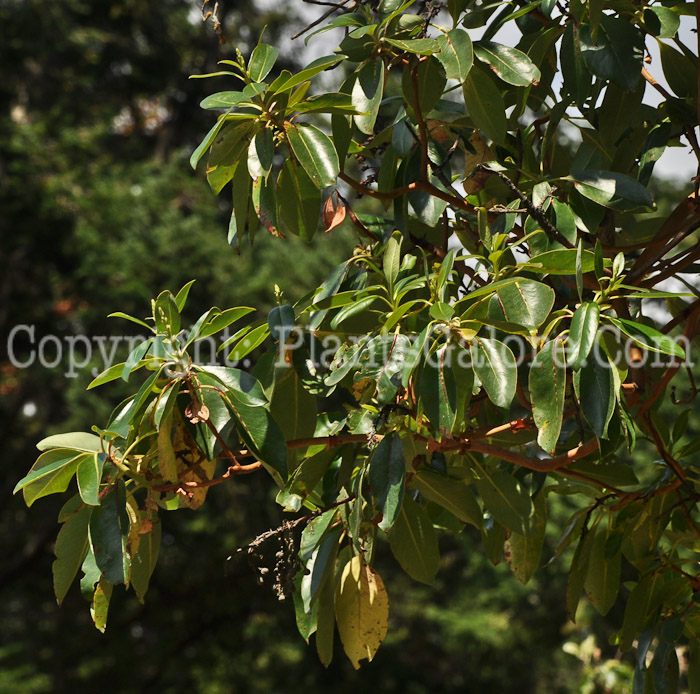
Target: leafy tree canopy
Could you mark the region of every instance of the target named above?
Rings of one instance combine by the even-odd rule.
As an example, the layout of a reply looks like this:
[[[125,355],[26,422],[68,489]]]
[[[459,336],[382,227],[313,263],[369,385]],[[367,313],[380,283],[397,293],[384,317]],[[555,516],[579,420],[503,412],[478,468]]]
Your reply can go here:
[[[329,664],[336,631],[353,666],[372,659],[387,632],[390,600],[373,560],[386,546],[410,578],[431,585],[439,568],[438,532],[459,532],[468,524],[480,531],[485,554],[495,563],[505,559],[518,580],[527,583],[541,563],[548,511],[557,496],[572,499],[576,511],[560,528],[554,560],[574,546],[565,598],[573,620],[582,594],[604,615],[620,599],[627,603],[615,640],[622,650],[637,647],[636,691],[674,691],[678,681],[677,642],[690,643],[690,690],[700,691],[700,612],[697,608],[698,475],[692,461],[700,445],[683,440],[691,411],[685,407],[694,341],[700,329],[700,300],[687,275],[696,271],[700,214],[691,185],[671,211],[657,212],[650,186],[654,164],[666,147],[685,138],[697,153],[697,57],[678,38],[679,21],[689,6],[672,2],[643,8],[626,3],[478,3],[450,0],[445,11],[431,4],[384,0],[341,4],[308,29],[307,38],[334,28],[344,35],[337,49],[300,70],[275,69],[279,50],[262,39],[246,58],[240,53],[212,75],[224,88],[201,101],[214,123],[190,161],[207,158],[206,176],[215,194],[226,189],[233,203],[228,238],[240,251],[260,233],[310,239],[319,231],[357,235],[358,245],[315,291],[293,301],[278,290],[278,305],[261,317],[249,306],[207,310],[187,331],[181,317],[191,284],[156,297],[147,318],[116,314],[150,333],[128,358],[96,378],[91,387],[147,371],[136,392],[119,405],[103,428],[49,437],[38,444],[42,455],[17,486],[28,503],[78,484],[61,511],[53,572],[56,596],[60,603],[80,570],[95,625],[104,630],[112,588],[125,583],[143,600],[160,548],[160,513],[204,505],[210,487],[249,474],[269,474],[281,508],[300,514],[241,549],[255,562],[265,541],[282,537],[284,547],[272,567],[276,591],[293,595],[300,634],[308,641],[313,634],[321,662]],[[192,359],[195,346],[229,328],[234,333],[218,345],[229,361],[223,366]],[[660,284],[673,277],[688,285],[688,293],[667,292]],[[648,65],[644,56],[651,42],[658,43],[662,65]],[[504,26],[521,35],[513,47],[496,39]],[[663,101],[653,108],[644,101],[653,89]],[[678,407],[669,418],[660,408],[669,399]],[[668,317],[649,310],[664,299]],[[635,454],[648,440],[656,455]],[[673,93],[655,81],[662,70]]]

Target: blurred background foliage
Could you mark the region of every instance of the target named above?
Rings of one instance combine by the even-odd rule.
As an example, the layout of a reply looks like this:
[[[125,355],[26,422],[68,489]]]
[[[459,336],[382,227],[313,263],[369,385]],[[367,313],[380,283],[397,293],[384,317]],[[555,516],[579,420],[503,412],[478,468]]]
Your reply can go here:
[[[167,515],[161,556],[146,604],[115,594],[106,635],[96,632],[78,589],[73,589],[60,610],[52,599],[51,566],[59,498],[43,498],[30,514],[11,490],[33,461],[35,441],[56,431],[85,430],[105,419],[124,393],[117,384],[86,395],[85,387],[102,363],[98,357],[69,379],[65,360],[52,369],[11,367],[5,338],[17,324],[35,324],[37,341],[46,335],[121,335],[126,325],[105,316],[112,310],[144,315],[150,298],[164,288],[175,290],[196,276],[188,309],[192,320],[210,306],[252,305],[264,312],[273,304],[275,282],[294,300],[317,284],[354,244],[342,232],[316,238],[312,246],[291,238],[281,242],[262,234],[239,256],[226,244],[228,201],[213,197],[204,179],[190,170],[186,158],[210,126],[210,116],[197,107],[212,85],[187,76],[210,71],[238,47],[246,54],[266,24],[266,41],[286,46],[280,69],[305,60],[302,44],[291,49],[286,38],[302,25],[297,3],[219,2],[218,15],[228,42],[220,45],[211,22],[203,23],[199,2],[177,0],[92,2],[87,0],[0,0],[0,297],[0,441],[0,602],[3,612],[0,634],[0,691],[15,694],[79,692],[246,692],[357,691],[358,687],[380,685],[381,692],[519,692],[523,693],[631,692],[631,665],[618,659],[608,641],[624,612],[618,604],[604,620],[583,604],[575,626],[567,621],[565,603],[566,559],[541,570],[527,587],[520,586],[505,565],[493,566],[483,555],[480,538],[468,530],[456,538],[444,537],[443,565],[434,589],[412,583],[380,549],[378,565],[392,598],[389,638],[374,660],[356,673],[342,656],[326,671],[297,633],[291,604],[279,604],[269,585],[257,585],[255,572],[244,559],[225,560],[234,549],[281,521],[267,478],[251,476],[212,489],[202,510]],[[565,518],[567,500],[558,500],[550,515]],[[27,358],[29,345],[17,340],[16,357]],[[558,537],[552,530],[550,554]]]

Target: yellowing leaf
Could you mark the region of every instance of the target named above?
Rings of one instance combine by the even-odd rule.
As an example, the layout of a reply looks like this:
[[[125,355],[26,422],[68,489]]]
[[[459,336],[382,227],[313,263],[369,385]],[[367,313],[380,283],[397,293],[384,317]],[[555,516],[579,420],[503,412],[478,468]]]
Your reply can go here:
[[[345,566],[336,590],[335,601],[335,610],[338,629],[345,652],[356,670],[361,666],[359,661],[365,659],[372,660],[387,632],[389,607],[388,596],[380,576],[358,556],[354,556]]]

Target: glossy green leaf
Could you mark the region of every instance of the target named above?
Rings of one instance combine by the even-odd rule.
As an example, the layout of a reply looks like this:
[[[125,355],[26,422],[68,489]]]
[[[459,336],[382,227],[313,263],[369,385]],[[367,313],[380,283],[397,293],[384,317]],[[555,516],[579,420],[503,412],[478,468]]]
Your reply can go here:
[[[76,470],[81,455],[74,450],[68,449],[51,449],[41,454],[36,461],[27,475],[18,482],[13,491],[14,494],[22,489],[25,502],[30,507],[37,499],[55,493],[61,493],[66,490]]]
[[[554,304],[555,295],[554,290],[546,285],[536,281],[527,279],[517,279],[516,281],[499,288],[496,293],[499,318],[508,322],[523,326],[529,329],[536,329],[546,320]]]
[[[226,122],[226,115],[220,117],[218,121],[214,125],[206,135],[200,145],[195,149],[190,158],[190,164],[192,168],[196,170],[197,164],[204,154],[214,142],[220,131]]]
[[[307,614],[311,611],[317,593],[325,581],[331,580],[337,554],[339,541],[342,531],[341,527],[336,527],[325,533],[314,549],[306,565],[306,569],[301,582],[301,596],[304,609]]]
[[[621,562],[622,555],[618,551],[611,557],[606,556],[606,544],[612,531],[611,523],[604,520],[599,526],[592,541],[588,566],[584,587],[586,594],[593,606],[603,615],[607,614],[617,598],[620,586]]]
[[[71,449],[76,451],[91,452],[102,452],[102,447],[100,437],[90,433],[80,432],[71,432],[69,433],[59,434],[47,437],[41,440],[36,446],[39,451],[45,451],[58,448]]]
[[[368,478],[376,508],[383,514],[378,526],[383,530],[389,530],[395,522],[400,511],[404,495],[406,468],[401,437],[397,433],[386,435],[373,452],[370,460]]]
[[[626,19],[602,15],[596,41],[589,25],[582,25],[580,35],[580,44],[581,54],[589,70],[597,77],[612,81],[627,90],[635,89],[641,77],[644,46],[642,37],[638,30]]]
[[[556,249],[533,256],[527,263],[527,265],[548,274],[559,275],[575,275],[577,271],[577,249]],[[595,261],[594,252],[584,249],[580,255],[582,273],[593,272],[595,265]]]
[[[266,179],[262,176],[253,180],[251,197],[255,211],[261,224],[271,234],[276,237],[284,236],[279,227],[277,212],[276,187],[272,179]]]
[[[408,496],[403,502],[400,512],[389,534],[389,542],[392,553],[405,572],[415,580],[433,585],[439,564],[440,557],[436,532],[426,511]]]
[[[635,343],[650,351],[662,354],[666,354],[681,359],[685,359],[685,353],[682,347],[672,338],[642,323],[619,318],[607,317],[607,319],[625,335],[632,339]]]
[[[524,534],[528,532],[532,507],[528,493],[513,476],[500,469],[487,470],[479,465],[479,477],[476,482],[477,488],[485,507],[498,522],[513,532]]]
[[[321,113],[342,114],[354,115],[357,110],[353,104],[352,95],[336,92],[331,92],[320,94],[309,97],[295,105],[295,110],[304,113],[320,112]]]
[[[340,168],[337,154],[331,139],[316,127],[308,124],[286,123],[285,126],[288,138],[294,155],[316,186],[321,188],[335,183]]]
[[[525,53],[514,48],[490,41],[481,40],[474,45],[474,52],[477,58],[488,65],[495,74],[504,81],[515,86],[527,86],[538,83],[541,77],[540,71]]]
[[[436,54],[437,59],[441,62],[445,70],[447,79],[454,79],[463,82],[469,73],[473,64],[473,49],[471,40],[467,32],[461,29],[452,29],[454,30],[440,36],[437,41],[440,48],[440,52]]]
[[[288,475],[287,466],[287,448],[284,435],[280,428],[267,409],[259,406],[255,407],[246,403],[245,399],[230,390],[231,396],[228,401],[235,418],[239,434],[242,440],[257,459],[261,461],[276,482],[281,488]]]
[[[130,527],[125,505],[125,493],[123,483],[119,483],[102,497],[100,505],[94,508],[89,523],[90,544],[94,553],[95,561],[105,578],[112,584],[128,583],[131,560],[127,548],[127,543]]]
[[[138,550],[132,560],[130,572],[130,585],[134,590],[139,601],[143,602],[146,593],[159,555],[161,543],[161,530],[162,526],[159,520],[156,519],[153,523],[151,530],[148,532],[140,535]]]
[[[370,378],[376,382],[377,400],[380,406],[390,403],[395,397],[401,382],[401,378],[406,358],[411,346],[409,337],[399,334],[391,334],[372,338],[361,352],[358,362],[360,369],[355,380]]]
[[[471,344],[472,361],[474,370],[482,383],[490,400],[497,406],[503,408],[508,408],[515,394],[517,379],[517,373],[515,357],[508,346],[497,340],[476,337]]]
[[[417,102],[423,116],[427,116],[430,111],[435,107],[443,92],[446,82],[445,70],[439,61],[433,56],[419,63],[415,68],[415,80],[411,69],[403,72],[402,84],[403,94],[407,104],[415,109]]]
[[[469,73],[464,83],[463,89],[465,104],[469,114],[476,127],[483,131],[488,138],[499,144],[505,144],[507,129],[505,113],[505,105],[499,89],[491,78],[482,70],[474,68]]]
[[[643,207],[651,209],[655,206],[651,193],[636,180],[626,175],[611,171],[589,170],[573,171],[566,179],[574,181],[574,186],[581,195],[602,206],[618,210],[631,210]]]
[[[180,329],[180,313],[175,298],[171,292],[166,290],[159,294],[153,306],[153,316],[156,329],[159,333],[169,335],[176,335]]]
[[[522,584],[527,584],[532,577],[539,565],[543,549],[547,522],[547,509],[544,494],[540,493],[534,500],[533,513],[529,529],[526,535],[515,532],[511,532],[504,545],[504,556],[512,572]]]
[[[277,184],[277,193],[279,209],[279,217],[285,230],[302,238],[309,241],[313,238],[319,223],[321,211],[321,194],[312,180],[293,158],[289,158],[285,163],[280,173]]]
[[[251,78],[254,82],[261,82],[269,73],[272,69],[277,59],[279,52],[279,48],[266,44],[260,43],[252,51],[248,64],[248,71]]]
[[[59,606],[63,601],[66,594],[84,560],[89,546],[88,529],[92,508],[81,504],[77,510],[68,517],[63,524],[57,536],[54,552],[56,558],[52,565],[53,582],[55,595]]]
[[[266,179],[270,173],[272,168],[274,157],[274,142],[272,128],[261,128],[250,141],[248,152],[247,164],[249,173],[253,180],[263,177]]]
[[[538,430],[537,441],[540,447],[549,453],[554,454],[561,430],[563,418],[566,387],[566,359],[563,341],[559,338],[547,342],[537,354],[533,360],[529,373],[529,390],[534,420]]]
[[[316,398],[303,388],[300,378],[294,368],[287,368],[281,377],[276,383],[271,402],[271,414],[279,425],[286,440],[305,438],[313,436],[315,430],[317,415]]]
[[[563,34],[560,52],[560,59],[562,75],[565,89],[570,93],[577,105],[582,105],[590,93],[592,81],[592,76],[582,56],[580,42],[581,26],[571,21],[567,26]]]
[[[482,513],[479,505],[471,489],[460,480],[450,478],[442,475],[428,468],[422,467],[411,480],[411,485],[417,489],[424,498],[440,505],[462,521],[473,525],[479,529],[482,524]]]
[[[570,367],[575,370],[582,367],[591,350],[598,332],[600,312],[600,306],[594,302],[585,302],[577,308],[572,319],[567,346],[567,360]]]
[[[84,503],[89,505],[96,506],[100,504],[99,492],[103,469],[106,458],[106,454],[102,453],[92,453],[81,456],[77,465],[76,474],[79,492]]]
[[[241,91],[226,91],[224,92],[219,92],[208,96],[203,99],[200,104],[200,107],[204,109],[229,109],[236,106],[242,101],[246,101],[248,97]]]
[[[357,78],[352,90],[352,104],[359,114],[354,116],[354,120],[361,133],[372,134],[378,114],[380,104],[382,100],[384,87],[384,62],[378,58],[366,61],[357,73]]]
[[[613,414],[615,400],[614,383],[611,364],[602,356],[598,354],[598,350],[594,350],[585,364],[579,371],[575,371],[573,378],[574,389],[584,417],[598,438],[605,438],[608,424]]]
[[[452,373],[450,361],[451,354],[447,347],[445,347],[428,356],[420,372],[419,385],[419,395],[424,412],[436,433],[440,434],[451,431],[454,422],[457,405],[456,398],[456,386]]]

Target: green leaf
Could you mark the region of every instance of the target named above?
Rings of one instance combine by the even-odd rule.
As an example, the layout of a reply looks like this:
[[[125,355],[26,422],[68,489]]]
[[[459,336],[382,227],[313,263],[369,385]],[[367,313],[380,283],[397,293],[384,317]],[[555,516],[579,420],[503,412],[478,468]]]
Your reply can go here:
[[[351,95],[337,92],[331,92],[320,94],[309,97],[295,105],[295,110],[304,113],[310,113],[314,112],[344,115],[355,115],[357,111],[353,104]]]
[[[539,565],[544,543],[547,520],[547,511],[544,493],[540,493],[534,500],[533,516],[530,522],[529,532],[525,535],[515,532],[511,532],[504,546],[504,556],[512,572],[522,584],[527,584]]]
[[[251,215],[252,182],[247,169],[247,159],[238,159],[232,175],[232,199],[233,207],[228,230],[228,243],[239,249],[240,241],[244,234]],[[252,244],[252,236],[255,230],[248,229]]]
[[[384,251],[383,260],[383,269],[385,277],[390,288],[392,290],[399,273],[401,260],[401,240],[392,235],[388,242]]]
[[[71,433],[58,434],[42,439],[36,446],[39,451],[45,451],[58,448],[71,449],[78,451],[91,452],[102,452],[102,447],[100,437],[90,433],[80,432],[69,432]]]
[[[477,488],[486,508],[498,522],[513,532],[524,534],[528,532],[532,505],[528,493],[513,476],[502,470],[498,469],[489,470],[478,464],[479,476],[476,482]]]
[[[358,556],[354,556],[343,568],[335,593],[335,612],[338,630],[345,652],[355,669],[359,669],[360,665],[359,661],[365,659],[372,660],[387,632],[389,604],[387,594],[380,576]]]
[[[251,54],[248,64],[248,71],[249,75],[254,82],[261,82],[269,73],[272,69],[276,61],[279,54],[279,49],[270,45],[261,43],[254,48]]]
[[[97,583],[93,596],[90,610],[94,625],[102,634],[106,628],[109,605],[114,585],[102,576]]]
[[[263,177],[266,179],[270,173],[272,168],[274,157],[274,142],[272,128],[261,128],[250,141],[247,162],[249,174],[253,180]]]
[[[124,363],[120,363],[111,366],[100,374],[94,379],[90,383],[85,390],[88,390],[120,378],[123,372]]]
[[[405,40],[399,39],[386,38],[382,40],[402,51],[417,55],[433,55],[437,53],[439,45],[435,39],[428,38],[418,39],[409,39]]]
[[[399,387],[406,358],[411,346],[410,340],[407,336],[399,334],[390,334],[372,338],[361,352],[358,362],[360,369],[356,377],[356,382],[365,378],[371,378],[376,382],[377,400],[380,406],[390,403],[395,397]]]
[[[542,449],[553,455],[560,435],[563,419],[566,384],[566,363],[565,352],[561,337],[547,342],[533,360],[529,373],[529,389],[534,421],[538,428],[538,443]]]
[[[525,265],[525,267],[529,266],[537,269],[544,273],[555,275],[575,275],[577,271],[577,249],[556,249],[533,256]],[[593,272],[595,265],[595,256],[593,252],[588,250],[583,250],[580,255],[581,269],[582,273]]]
[[[227,400],[235,418],[239,434],[246,445],[257,459],[261,461],[278,485],[282,488],[288,475],[287,466],[287,448],[285,439],[281,429],[266,409],[260,406],[252,407],[246,403],[244,399],[231,391],[231,397]]]
[[[77,467],[77,481],[80,495],[84,503],[89,505],[96,506],[100,505],[99,490],[104,464],[107,456],[103,453],[91,453],[80,457]]]
[[[440,505],[462,521],[473,525],[479,529],[482,524],[482,513],[479,505],[471,489],[460,480],[449,478],[422,466],[411,481],[411,485],[417,489],[424,498]]]
[[[384,84],[384,62],[380,59],[373,59],[365,62],[357,73],[357,78],[352,90],[352,104],[358,113],[354,118],[355,123],[360,131],[365,134],[372,134],[383,96]]]
[[[586,360],[595,341],[599,326],[600,308],[596,302],[585,302],[577,308],[572,319],[567,348],[567,358],[569,366],[575,370],[581,368]]]
[[[673,38],[680,27],[680,18],[674,10],[668,7],[660,6],[653,6],[644,9],[644,24],[652,34],[660,38]]]
[[[440,556],[438,546],[437,535],[430,519],[425,510],[410,498],[406,497],[403,502],[400,512],[389,534],[389,542],[392,553],[406,573],[415,580],[431,585],[433,585],[439,564]]]
[[[457,407],[456,396],[456,384],[452,373],[450,361],[452,355],[449,349],[445,346],[427,358],[420,372],[419,385],[419,395],[423,410],[436,433],[440,434],[451,431],[455,418],[455,412]]]
[[[503,408],[508,408],[515,394],[517,379],[517,371],[515,357],[508,346],[497,340],[476,337],[471,344],[472,362],[474,370],[482,383],[490,400],[497,406]]]
[[[590,26],[582,25],[580,35],[580,44],[581,54],[588,68],[595,76],[614,82],[624,89],[631,90],[635,88],[640,80],[643,63],[644,42],[640,32],[626,19],[602,15],[596,41]]]
[[[307,81],[321,72],[346,59],[345,55],[338,55],[334,56],[324,56],[315,60],[297,74],[289,76],[289,73],[283,77],[282,75],[270,85],[269,91],[274,94],[279,94],[290,90],[303,82]]]
[[[415,109],[416,100],[419,105],[422,115],[426,116],[435,107],[442,96],[447,79],[441,63],[434,57],[430,57],[429,59],[421,62],[413,69],[416,73],[415,83],[412,77],[412,70],[406,69],[403,73],[402,83],[403,95],[408,105]]]
[[[76,511],[65,520],[57,537],[54,552],[56,558],[52,565],[53,582],[55,595],[59,606],[63,601],[66,594],[84,560],[89,547],[88,532],[88,525],[93,508],[81,504]]]
[[[100,505],[94,508],[89,523],[90,544],[94,553],[95,561],[105,579],[114,584],[127,583],[129,578],[129,572],[131,561],[127,548],[127,543],[129,532],[129,522],[126,510],[124,485],[120,482],[111,490],[102,497]]]
[[[293,158],[289,158],[284,164],[279,176],[277,184],[277,193],[279,208],[279,217],[285,230],[300,237],[305,240],[309,241],[313,238],[319,223],[321,208],[321,194],[312,180]]]
[[[249,314],[256,309],[249,307],[236,307],[224,311],[213,316],[198,333],[197,339],[201,339],[217,333],[238,320],[244,316]]]
[[[615,401],[614,382],[612,374],[613,366],[594,350],[585,364],[579,371],[575,371],[573,378],[574,390],[584,417],[598,438],[605,438],[608,424],[613,414]]]
[[[496,293],[499,317],[508,322],[524,326],[529,329],[537,329],[547,318],[554,304],[555,296],[553,289],[537,281],[519,278],[514,282],[499,288]]]
[[[55,493],[61,493],[66,490],[76,470],[81,454],[76,455],[76,451],[69,449],[52,449],[41,454],[36,461],[26,476],[19,481],[13,490],[13,494],[22,489],[25,502],[29,507],[39,498]]]
[[[372,492],[375,506],[382,514],[382,519],[379,523],[379,527],[383,530],[389,530],[396,520],[400,511],[404,495],[406,468],[401,437],[395,432],[384,437],[374,450],[370,460],[368,477]]]
[[[602,206],[618,210],[631,210],[643,207],[653,209],[654,203],[652,195],[646,188],[633,178],[617,172],[596,170],[573,171],[566,179],[574,182],[574,186],[581,195]]]
[[[474,45],[474,52],[477,58],[488,65],[499,78],[506,82],[515,86],[527,86],[538,83],[541,78],[541,74],[539,70],[526,54],[514,48],[494,42],[481,40]]]
[[[453,79],[463,82],[469,73],[473,64],[473,49],[471,39],[466,31],[459,29],[452,29],[454,30],[440,36],[437,40],[440,48],[440,52],[436,54],[437,59],[441,62],[445,70],[447,79]]]
[[[609,522],[602,522],[596,531],[591,545],[590,556],[584,586],[586,594],[593,606],[603,615],[607,614],[617,598],[620,586],[621,562],[622,554],[618,551],[611,557],[606,556],[606,544],[612,532],[612,518]]]
[[[294,155],[316,186],[320,188],[334,184],[340,169],[337,153],[332,142],[329,137],[316,127],[308,124],[288,123],[284,125]]]
[[[581,106],[585,101],[591,91],[592,76],[583,59],[580,42],[581,28],[576,22],[569,22],[563,34],[560,52],[560,62],[564,86],[577,105]]]
[[[317,414],[316,398],[303,388],[301,381],[295,369],[288,367],[276,383],[271,403],[271,414],[279,425],[286,440],[298,439],[314,436]]]
[[[143,602],[144,598],[149,586],[150,580],[156,565],[160,549],[161,541],[161,522],[156,518],[153,522],[152,529],[147,533],[140,535],[139,545],[137,553],[133,556],[130,574],[130,585],[134,590],[140,602]]]
[[[335,625],[334,602],[335,584],[335,580],[327,580],[322,585],[318,593],[318,597],[314,604],[314,608],[317,612],[316,645],[319,658],[326,668],[330,663],[333,655],[334,629]]]
[[[130,354],[123,366],[121,377],[127,383],[131,373],[139,364],[153,344],[153,338],[150,338],[139,343]]]
[[[685,353],[682,347],[672,338],[640,322],[606,316],[609,321],[637,344],[652,352],[665,354],[676,357],[680,359],[685,359]]]
[[[482,70],[474,68],[469,73],[463,85],[464,100],[469,114],[475,126],[485,133],[488,138],[499,144],[505,144],[507,131],[507,125],[505,113],[505,105],[499,89],[491,78]]]
[[[279,224],[277,216],[277,205],[275,185],[272,179],[266,179],[262,176],[253,180],[251,197],[255,211],[261,224],[275,237],[282,237],[283,235],[279,228]]]
[[[222,116],[218,120],[206,135],[200,145],[195,149],[190,158],[190,164],[192,168],[196,170],[197,164],[204,154],[210,147],[218,135],[226,121],[226,114]]]
[[[247,101],[248,97],[241,91],[226,91],[224,92],[219,92],[208,96],[203,99],[200,104],[200,107],[204,109],[229,109],[237,105],[243,101]]]
[[[587,572],[591,550],[591,545],[592,533],[589,531],[586,535],[582,535],[576,548],[572,561],[567,582],[566,595],[567,611],[572,622],[575,622],[577,609],[583,590]]]
[[[663,42],[658,42],[663,72],[666,79],[673,92],[681,98],[695,100],[698,93],[697,76],[698,66],[697,59],[693,59],[685,53],[680,52]]]
[[[307,564],[301,583],[301,596],[303,603],[304,611],[308,614],[319,590],[326,581],[331,580],[338,550],[339,541],[342,531],[340,526],[327,531],[315,547]]]
[[[153,306],[153,316],[157,332],[169,335],[176,335],[180,329],[180,313],[175,298],[170,291],[166,290],[159,294]]]

